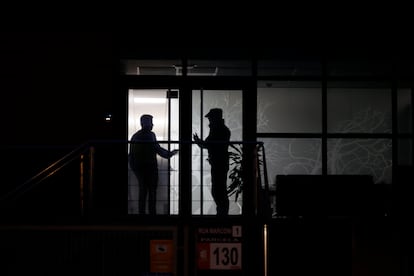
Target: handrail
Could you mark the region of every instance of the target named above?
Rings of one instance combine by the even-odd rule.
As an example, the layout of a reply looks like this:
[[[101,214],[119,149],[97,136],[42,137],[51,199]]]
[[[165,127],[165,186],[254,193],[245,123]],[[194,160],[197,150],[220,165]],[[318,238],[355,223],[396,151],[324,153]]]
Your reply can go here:
[[[268,193],[269,189],[269,184],[268,175],[266,159],[265,150],[263,142],[260,142],[258,146],[262,151],[263,169],[263,171],[264,175],[263,175],[265,183],[265,192]]]
[[[47,179],[65,167],[82,154],[88,149],[89,143],[84,143],[65,155],[42,170],[38,173],[28,179],[20,185],[16,187],[11,191],[0,197],[0,204],[4,204],[8,201],[11,201],[16,199],[20,196],[32,189],[40,183],[46,179]]]
[[[101,144],[130,144],[135,142],[125,140],[94,140],[80,145],[59,159],[47,166],[36,174],[28,179],[5,194],[0,196],[0,206],[5,207],[20,197],[57,173],[79,158],[80,160],[80,202],[82,216],[85,208],[85,210],[91,208],[91,197],[93,196],[91,183],[95,173],[94,166],[93,150],[94,146]],[[255,141],[231,141],[226,143],[233,147],[236,145],[256,145],[245,149],[256,151],[256,169],[259,176],[253,183],[255,187],[254,203],[251,207],[257,212],[261,214],[267,214],[267,209],[269,201],[268,197],[269,185],[265,152],[263,142]],[[157,141],[160,143],[177,143],[181,145],[186,144],[195,144],[194,141],[182,141]],[[85,153],[89,153],[89,158],[83,158]]]

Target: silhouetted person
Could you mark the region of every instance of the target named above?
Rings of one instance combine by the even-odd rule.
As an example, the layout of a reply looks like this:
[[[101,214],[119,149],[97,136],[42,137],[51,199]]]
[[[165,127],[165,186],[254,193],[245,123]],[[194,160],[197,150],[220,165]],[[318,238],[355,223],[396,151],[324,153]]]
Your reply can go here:
[[[206,148],[208,151],[208,160],[211,166],[211,180],[212,188],[211,192],[217,207],[216,209],[219,216],[228,215],[229,209],[229,202],[227,190],[227,176],[229,169],[229,154],[228,150],[230,137],[231,134],[229,128],[226,126],[222,117],[222,109],[217,108],[213,108],[204,116],[209,119],[209,123],[210,131],[208,137],[202,142],[196,133],[193,136],[195,142],[202,148]]]
[[[130,166],[137,178],[139,187],[139,214],[145,214],[147,195],[148,197],[148,205],[149,213],[153,215],[156,214],[156,191],[158,183],[158,169],[157,154],[166,159],[170,158],[178,152],[178,150],[169,151],[161,147],[157,141],[155,133],[152,131],[153,127],[152,115],[145,114],[141,116],[140,121],[141,125],[141,129],[134,134],[131,139],[129,159]]]

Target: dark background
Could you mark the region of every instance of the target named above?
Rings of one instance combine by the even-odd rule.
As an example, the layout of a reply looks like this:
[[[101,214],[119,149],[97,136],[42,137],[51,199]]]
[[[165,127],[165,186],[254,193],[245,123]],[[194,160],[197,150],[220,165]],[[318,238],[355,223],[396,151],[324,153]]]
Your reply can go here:
[[[114,71],[117,67],[115,61],[117,56],[114,50],[113,37],[111,33],[99,32],[8,32],[0,34],[1,38],[0,55],[0,90],[2,96],[0,114],[2,129],[1,144],[79,144],[88,139],[102,136],[105,112],[111,111],[111,99],[114,86]]]
[[[2,95],[0,113],[2,132],[0,140],[3,145],[12,144],[79,144],[91,139],[113,138],[121,135],[112,133],[112,129],[104,120],[106,113],[113,113],[113,124],[120,122],[126,115],[119,108],[119,99],[123,97],[118,86],[119,66],[119,59],[132,57],[147,58],[160,58],[194,56],[200,55],[204,58],[242,58],[274,56],[284,57],[288,56],[299,57],[313,56],[322,57],[397,59],[401,60],[412,59],[413,54],[410,47],[409,38],[402,28],[393,29],[393,25],[376,24],[368,21],[362,26],[351,22],[335,26],[335,31],[326,29],[318,24],[302,25],[298,28],[277,26],[264,28],[260,25],[244,29],[242,25],[220,27],[218,23],[203,24],[198,31],[189,31],[176,28],[132,29],[119,31],[113,28],[106,31],[0,32],[0,91]]]

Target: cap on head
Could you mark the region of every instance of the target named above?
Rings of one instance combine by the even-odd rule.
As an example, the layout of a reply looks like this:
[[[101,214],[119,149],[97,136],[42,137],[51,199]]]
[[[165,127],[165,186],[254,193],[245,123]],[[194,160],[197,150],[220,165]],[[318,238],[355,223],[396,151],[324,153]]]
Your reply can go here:
[[[206,118],[213,119],[213,120],[216,119],[222,119],[223,113],[222,109],[218,108],[212,108],[205,116]]]
[[[148,114],[145,114],[140,117],[141,126],[144,127],[153,126],[153,121],[152,123],[153,116]]]

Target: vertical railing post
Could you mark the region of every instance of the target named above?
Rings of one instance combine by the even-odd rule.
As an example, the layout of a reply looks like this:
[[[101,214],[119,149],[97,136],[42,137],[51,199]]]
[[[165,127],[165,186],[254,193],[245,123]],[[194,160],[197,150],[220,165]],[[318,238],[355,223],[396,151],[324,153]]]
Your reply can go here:
[[[257,144],[252,144],[252,151],[254,163],[253,170],[253,183],[255,191],[255,196],[254,215],[256,216],[261,215],[262,209],[262,187],[260,171],[260,167],[259,161]]]
[[[256,145],[252,146],[252,152],[254,163],[253,171],[252,173],[254,177],[252,178],[253,182],[254,190],[255,194],[254,195],[254,214],[256,215],[260,214],[261,210],[261,206],[262,202],[261,197],[261,180],[259,159],[258,154],[258,150]]]
[[[255,150],[255,144],[247,142],[248,143],[243,143],[243,154],[242,158],[243,176],[243,215],[249,218],[256,216],[257,212],[257,200],[258,196],[257,189],[256,169]]]
[[[94,177],[95,169],[94,171],[95,163],[95,148],[94,146],[90,146],[89,149],[89,172],[88,191],[88,198],[87,196],[88,205],[87,203],[88,211],[90,211],[93,206],[93,195],[94,181]]]
[[[263,142],[258,142],[256,149],[257,167],[257,171],[259,180],[258,182],[260,194],[260,214],[266,217],[270,217],[271,215],[270,193],[269,186],[267,168],[265,152]]]
[[[90,210],[92,206],[93,187],[94,171],[94,147],[90,145],[88,155],[88,160],[86,160],[85,154],[80,154],[80,208],[81,216],[84,216],[86,212]],[[85,172],[85,167],[89,171]],[[88,163],[84,163],[88,161]]]
[[[80,157],[80,208],[81,216],[85,215],[84,214],[84,177],[85,177],[84,170],[84,154],[81,154]]]
[[[264,270],[263,276],[268,276],[268,225],[266,224],[264,224],[263,231],[263,257],[264,255],[263,261],[264,259],[263,266],[263,272]]]

